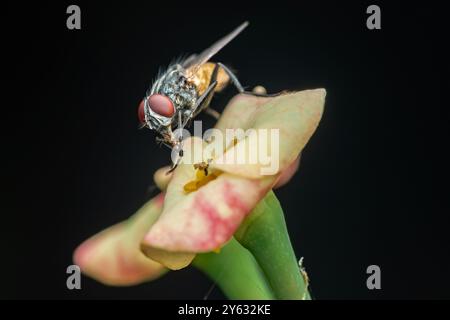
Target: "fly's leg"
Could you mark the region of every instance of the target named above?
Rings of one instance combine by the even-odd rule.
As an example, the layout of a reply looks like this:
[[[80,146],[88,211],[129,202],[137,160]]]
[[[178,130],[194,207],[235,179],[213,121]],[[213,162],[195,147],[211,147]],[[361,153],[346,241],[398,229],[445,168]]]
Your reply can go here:
[[[243,93],[246,91],[240,83],[235,74],[227,67],[223,64],[219,62],[219,63],[216,64],[221,67],[227,74],[230,78],[231,81],[238,91],[239,93]]]
[[[196,104],[193,109],[192,111],[185,121],[182,126],[182,128],[184,128],[188,122],[190,120],[199,112],[204,109],[208,106],[214,94],[214,90],[217,85],[217,81],[213,81],[206,90],[197,100]]]
[[[178,125],[179,133],[179,137],[177,137],[178,143],[181,143],[183,139],[183,127],[184,129],[183,123],[182,116],[181,112],[178,112]]]
[[[166,139],[160,137],[156,137],[155,139],[158,144],[163,145],[169,148],[169,149],[173,149],[172,148],[166,141]]]
[[[264,97],[274,97],[279,95],[282,93],[269,94],[265,94],[257,93],[249,91],[246,91],[239,81],[235,74],[227,67],[223,64],[221,63],[217,63],[227,74],[229,76],[232,83],[235,86],[239,93],[253,95],[253,96]]]
[[[220,113],[209,106],[213,95],[213,93],[210,93],[210,97],[207,98],[204,103],[204,106],[199,109],[205,109],[205,112],[217,120],[220,118]],[[210,84],[217,83],[217,78],[220,66],[216,63],[210,79]],[[214,90],[216,85],[215,85],[213,90]]]
[[[181,112],[179,112],[178,115],[178,126],[180,134],[178,138],[177,146],[179,146],[178,155],[180,160],[183,156],[183,126],[182,126],[183,124]],[[179,160],[178,161],[179,163]]]
[[[166,173],[166,175],[168,175],[174,171],[180,163],[181,161],[182,156],[183,158],[183,152],[182,145],[180,142],[179,146],[180,150],[179,148],[179,154],[178,154],[179,156],[177,160],[173,165],[171,169],[169,169]]]
[[[179,149],[178,152],[178,158],[176,162],[174,163],[172,167],[166,174],[167,175],[173,172],[177,167],[181,161],[181,159],[183,156],[183,129],[184,127],[182,121],[181,113],[179,111],[178,116],[178,128],[180,129],[179,132],[179,137],[176,137],[177,139],[176,145],[174,147]]]
[[[206,113],[211,116],[217,120],[220,118],[221,114],[217,111],[209,107],[208,106],[205,110],[205,114]]]

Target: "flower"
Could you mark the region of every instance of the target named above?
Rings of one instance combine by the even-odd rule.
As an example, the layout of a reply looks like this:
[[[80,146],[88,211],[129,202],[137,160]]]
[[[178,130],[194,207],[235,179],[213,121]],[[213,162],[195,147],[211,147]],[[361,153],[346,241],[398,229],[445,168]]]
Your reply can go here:
[[[228,104],[215,128],[224,132],[228,129],[279,129],[279,147],[275,156],[268,141],[266,146],[270,157],[278,156],[279,167],[270,175],[263,174],[265,165],[261,161],[240,163],[230,162],[228,156],[232,156],[245,149],[247,160],[255,143],[254,136],[248,135],[226,147],[222,153],[211,156],[208,170],[210,178],[206,182],[197,184],[192,188],[185,188],[205,178],[192,164],[181,163],[171,175],[165,175],[166,169],[160,169],[155,174],[155,182],[161,189],[166,191],[163,205],[161,196],[147,205],[156,209],[142,208],[127,226],[120,224],[108,229],[81,245],[75,253],[75,261],[85,273],[103,282],[113,284],[134,283],[157,277],[164,272],[164,267],[175,270],[188,266],[198,253],[210,252],[218,250],[229,241],[244,219],[272,188],[286,183],[298,169],[300,153],[316,129],[322,116],[326,92],[323,88],[284,94],[276,97],[266,98],[247,95],[238,95]],[[184,141],[185,154],[196,153],[208,144],[195,136]],[[111,261],[114,266],[112,272],[105,269],[106,261]],[[133,272],[125,272],[118,266],[123,265],[125,258],[128,269]],[[148,259],[144,260],[143,252]],[[129,249],[123,250],[123,245]]]

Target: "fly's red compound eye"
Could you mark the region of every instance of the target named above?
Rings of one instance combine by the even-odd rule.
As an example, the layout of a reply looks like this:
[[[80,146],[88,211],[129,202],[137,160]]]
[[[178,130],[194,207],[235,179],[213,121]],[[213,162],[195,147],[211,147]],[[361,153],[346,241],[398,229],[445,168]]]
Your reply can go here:
[[[144,102],[144,98],[139,105],[138,110],[138,118],[141,124],[143,124],[145,123],[145,119]]]
[[[148,99],[148,104],[152,111],[162,116],[167,117],[171,117],[175,114],[175,110],[174,106],[172,102],[167,96],[159,94],[152,94]]]

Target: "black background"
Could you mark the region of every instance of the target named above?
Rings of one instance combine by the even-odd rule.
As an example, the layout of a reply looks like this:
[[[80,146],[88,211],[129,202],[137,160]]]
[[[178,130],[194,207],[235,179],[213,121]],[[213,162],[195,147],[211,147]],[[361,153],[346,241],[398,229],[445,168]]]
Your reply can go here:
[[[71,262],[72,252],[81,241],[104,228],[129,216],[147,200],[153,172],[169,161],[169,151],[155,145],[154,134],[147,130],[137,130],[136,107],[158,69],[180,54],[200,51],[244,21],[249,20],[251,26],[215,57],[237,69],[242,83],[251,86],[261,84],[272,91],[325,87],[328,92],[324,116],[317,131],[304,151],[300,170],[291,183],[276,192],[283,206],[293,244],[298,256],[304,256],[316,299],[348,299],[450,298],[448,231],[448,101],[446,95],[449,88],[444,11],[440,5],[428,1],[420,4],[409,2],[384,3],[374,0],[382,9],[382,30],[367,30],[366,9],[371,2],[299,1],[294,4],[216,2],[207,4],[140,1],[76,2],[82,10],[82,30],[72,32],[66,28],[66,9],[70,2],[4,3],[2,10],[2,38],[4,89],[2,102],[3,174],[4,187],[1,214],[0,298],[139,298],[202,299],[213,283],[193,268],[171,273],[154,282],[128,288],[109,288],[83,277],[81,291],[66,290],[66,268]],[[366,287],[366,267],[372,264],[380,265],[382,272],[382,290],[369,291]],[[219,110],[234,93],[231,89],[213,101]],[[208,298],[224,297],[216,288]]]

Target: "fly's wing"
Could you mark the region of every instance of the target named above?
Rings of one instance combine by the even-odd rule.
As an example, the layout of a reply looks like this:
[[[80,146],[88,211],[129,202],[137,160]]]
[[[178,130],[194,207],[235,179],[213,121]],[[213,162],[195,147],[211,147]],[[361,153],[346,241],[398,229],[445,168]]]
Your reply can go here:
[[[217,53],[232,40],[248,26],[248,21],[246,21],[226,36],[221,39],[215,43],[210,47],[201,53],[197,55],[193,55],[188,57],[183,64],[183,67],[188,71],[188,75],[194,75],[203,64],[207,62]]]

